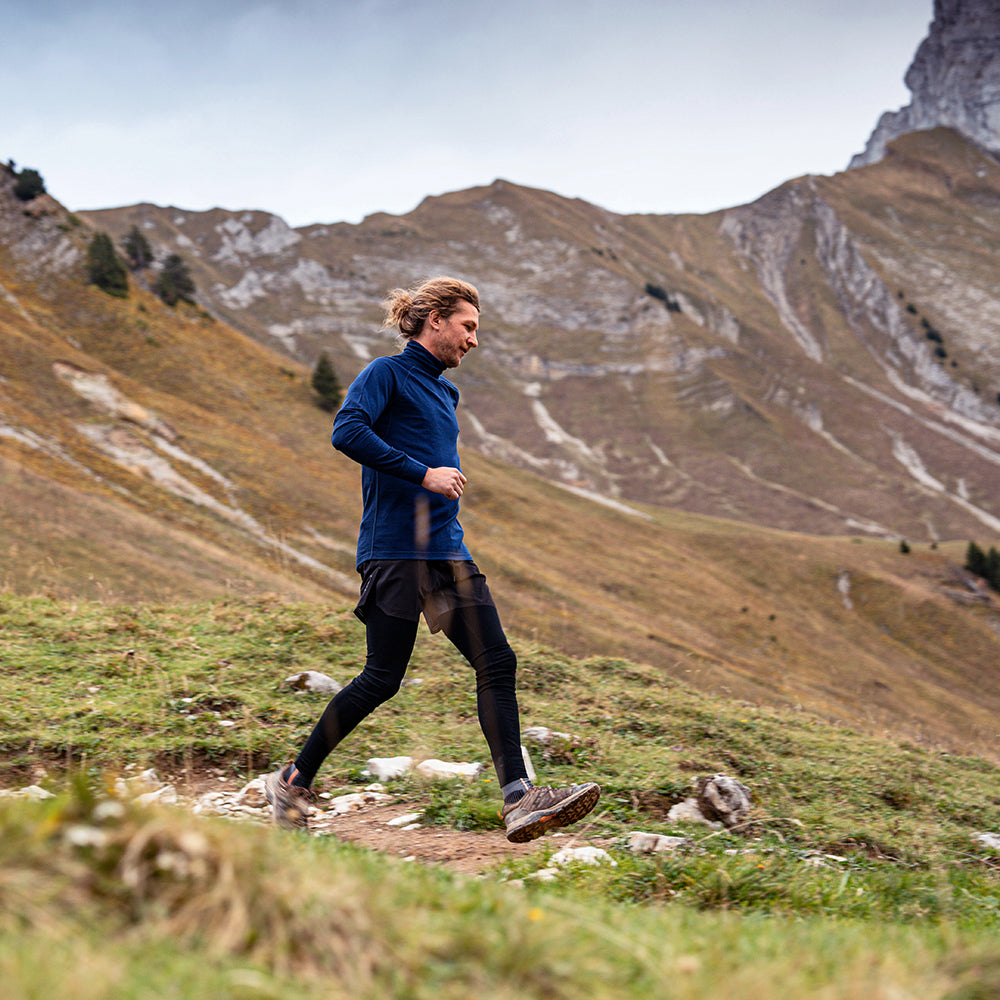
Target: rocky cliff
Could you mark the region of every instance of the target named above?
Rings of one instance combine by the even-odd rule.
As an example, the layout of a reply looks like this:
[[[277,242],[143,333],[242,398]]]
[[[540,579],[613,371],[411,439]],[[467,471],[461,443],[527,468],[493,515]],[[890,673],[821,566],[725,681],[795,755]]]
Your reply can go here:
[[[876,162],[884,156],[889,142],[909,132],[947,126],[991,152],[1000,152],[1000,0],[935,0],[933,23],[905,76],[905,83],[913,95],[910,105],[882,115],[864,151],[851,160],[850,167],[858,167]]]

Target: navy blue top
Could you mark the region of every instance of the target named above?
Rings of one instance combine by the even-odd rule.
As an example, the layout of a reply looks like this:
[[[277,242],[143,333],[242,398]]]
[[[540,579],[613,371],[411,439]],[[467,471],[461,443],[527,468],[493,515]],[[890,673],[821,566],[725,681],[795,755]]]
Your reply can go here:
[[[349,388],[334,422],[332,445],[362,466],[363,512],[358,541],[357,566],[371,559],[470,559],[458,518],[459,501],[424,489],[421,484],[429,467],[460,467],[457,444],[459,430],[456,415],[460,391],[441,375],[446,367],[422,345],[410,339],[401,355],[376,358],[360,372]]]

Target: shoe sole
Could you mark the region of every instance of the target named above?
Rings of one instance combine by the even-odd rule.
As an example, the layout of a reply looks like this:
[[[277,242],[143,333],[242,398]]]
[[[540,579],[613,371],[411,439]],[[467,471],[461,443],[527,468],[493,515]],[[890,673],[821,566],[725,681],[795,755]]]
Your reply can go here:
[[[507,831],[506,838],[510,843],[523,843],[536,839],[551,829],[558,829],[576,822],[589,813],[595,806],[600,797],[601,791],[599,785],[593,784],[584,787],[577,795],[566,800],[557,807],[549,810],[540,810],[530,813],[513,828]]]

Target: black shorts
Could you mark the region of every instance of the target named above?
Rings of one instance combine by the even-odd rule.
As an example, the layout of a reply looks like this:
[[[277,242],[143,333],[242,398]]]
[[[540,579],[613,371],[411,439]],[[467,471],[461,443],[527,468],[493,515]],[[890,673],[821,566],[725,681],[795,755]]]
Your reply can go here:
[[[362,578],[360,597],[354,613],[362,622],[366,622],[366,609],[374,603],[385,615],[417,622],[422,611],[431,633],[440,631],[456,609],[479,606],[493,606],[493,600],[484,576],[473,561],[427,560],[370,560],[358,567]]]

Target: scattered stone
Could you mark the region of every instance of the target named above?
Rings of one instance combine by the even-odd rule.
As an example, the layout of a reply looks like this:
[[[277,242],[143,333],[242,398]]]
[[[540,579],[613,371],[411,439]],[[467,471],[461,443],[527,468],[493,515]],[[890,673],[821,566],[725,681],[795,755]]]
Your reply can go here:
[[[550,882],[556,880],[560,874],[560,868],[546,867],[530,874],[525,878],[545,882]]]
[[[455,763],[432,759],[425,760],[418,764],[416,770],[425,777],[446,779],[451,778],[462,778],[469,780],[476,778],[483,770],[483,765],[479,763]]]
[[[402,827],[408,830],[418,828],[420,824],[417,822],[422,814],[419,811],[414,813],[408,813],[387,821],[385,825],[393,827]]]
[[[708,819],[702,812],[698,803],[698,799],[691,797],[673,805],[667,815],[667,823],[697,823],[706,825],[715,829],[721,829],[723,824]]]
[[[612,867],[617,867],[617,863],[604,849],[591,846],[584,846],[576,848],[565,848],[555,853],[549,860],[557,866],[563,866],[574,863],[593,865],[608,864]]]
[[[380,804],[392,800],[392,795],[376,792],[361,792],[359,793],[351,793],[335,797],[330,802],[327,812],[338,815],[357,810],[369,805]]]
[[[102,829],[84,824],[75,824],[66,828],[63,834],[64,838],[72,847],[85,848],[89,847],[100,848],[104,847],[109,837]]]
[[[708,821],[719,821],[726,827],[731,828],[742,822],[750,812],[751,804],[751,794],[749,788],[734,778],[720,774],[707,778],[699,778],[697,782],[698,793],[697,800],[698,808]]]
[[[523,736],[527,739],[545,746],[549,745],[554,739],[562,739],[569,740],[574,739],[570,734],[554,731],[544,726],[533,726],[526,728],[523,732]]]
[[[39,801],[55,797],[54,794],[34,784],[18,790],[0,790],[0,796],[5,797],[18,797],[30,799],[34,801]]]
[[[380,782],[389,781],[407,774],[413,768],[413,758],[406,756],[398,756],[386,758],[372,758],[367,761],[365,773]]]
[[[265,789],[265,776],[259,776],[243,787],[237,794],[235,798],[235,803],[240,806],[256,809],[264,808],[268,806]]]
[[[137,803],[143,805],[159,804],[166,805],[175,805],[178,801],[178,795],[174,786],[170,784],[165,784],[155,790],[138,795],[136,799]]]
[[[689,844],[688,838],[636,831],[629,833],[628,847],[634,853],[663,853],[677,850]]]
[[[286,677],[283,683],[297,690],[335,695],[344,687],[327,675],[317,671],[308,670]]]

